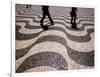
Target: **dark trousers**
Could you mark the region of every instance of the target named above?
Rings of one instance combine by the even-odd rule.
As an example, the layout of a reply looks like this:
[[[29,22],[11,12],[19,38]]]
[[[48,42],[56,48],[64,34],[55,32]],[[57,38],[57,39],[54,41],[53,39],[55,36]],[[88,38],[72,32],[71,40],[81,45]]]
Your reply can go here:
[[[77,15],[71,17],[71,24],[74,24],[72,23],[76,24],[76,16]]]
[[[47,15],[52,25],[54,23],[50,15],[49,11],[45,11],[44,13],[43,11],[43,16],[40,22],[43,26],[43,22],[46,16]]]

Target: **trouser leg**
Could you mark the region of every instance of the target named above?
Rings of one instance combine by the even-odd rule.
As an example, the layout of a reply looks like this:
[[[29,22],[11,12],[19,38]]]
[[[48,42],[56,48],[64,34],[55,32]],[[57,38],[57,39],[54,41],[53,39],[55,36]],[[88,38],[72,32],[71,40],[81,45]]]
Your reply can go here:
[[[54,22],[51,17],[49,11],[47,14],[49,19],[52,25],[53,23],[54,25]]]
[[[43,24],[43,22],[46,16],[45,12],[44,14],[43,12],[43,16],[40,22],[41,24],[42,26]]]
[[[76,23],[76,16],[74,16],[74,23]]]
[[[71,25],[73,22],[73,15],[71,18]]]

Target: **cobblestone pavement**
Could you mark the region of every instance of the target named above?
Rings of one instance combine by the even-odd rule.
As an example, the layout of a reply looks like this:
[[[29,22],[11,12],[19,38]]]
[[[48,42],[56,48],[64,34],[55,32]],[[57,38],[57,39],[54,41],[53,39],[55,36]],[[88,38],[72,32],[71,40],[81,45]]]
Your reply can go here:
[[[94,67],[94,14],[93,10],[95,9],[86,9],[88,8],[83,9],[83,13],[85,14],[79,14],[77,20],[76,19],[77,24],[77,28],[78,26],[79,30],[72,29],[71,26],[70,21],[71,17],[66,13],[67,15],[61,14],[59,8],[53,6],[50,8],[51,12],[51,17],[52,17],[55,24],[51,26],[47,25],[50,23],[47,17],[46,18],[44,22],[45,25],[49,26],[49,29],[45,31],[41,28],[40,23],[40,21],[42,17],[42,12],[40,8],[39,9],[35,9],[42,6],[31,6],[30,8],[26,8],[26,5],[21,5],[23,4],[18,5],[17,3],[16,8],[16,26],[15,24],[16,32],[16,61],[16,73],[29,72],[38,72],[47,71],[66,70],[71,70],[86,69],[90,69]],[[66,9],[66,10],[71,8],[70,7],[66,8],[67,7],[61,7],[62,11]],[[79,13],[82,13],[82,8],[78,8],[79,10],[78,14]],[[51,8],[55,7],[54,8],[54,9]],[[62,9],[63,8],[65,9]],[[90,15],[87,15],[88,14]]]

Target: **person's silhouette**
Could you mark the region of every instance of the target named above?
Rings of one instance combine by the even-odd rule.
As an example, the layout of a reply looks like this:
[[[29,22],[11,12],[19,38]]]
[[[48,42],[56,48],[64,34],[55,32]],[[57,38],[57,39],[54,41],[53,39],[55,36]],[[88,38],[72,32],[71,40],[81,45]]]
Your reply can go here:
[[[27,8],[31,7],[31,5],[29,4],[27,4],[26,7]]]
[[[43,22],[46,16],[48,16],[49,19],[51,23],[51,25],[54,25],[54,22],[51,17],[49,11],[49,6],[42,6],[43,16],[41,20],[40,19],[40,23],[41,27],[45,30],[46,29],[48,29],[48,27],[43,25]]]
[[[72,28],[77,29],[78,29],[76,25],[76,23],[77,13],[75,12],[79,12],[78,11],[76,7],[72,7],[72,10],[70,11],[71,19]]]

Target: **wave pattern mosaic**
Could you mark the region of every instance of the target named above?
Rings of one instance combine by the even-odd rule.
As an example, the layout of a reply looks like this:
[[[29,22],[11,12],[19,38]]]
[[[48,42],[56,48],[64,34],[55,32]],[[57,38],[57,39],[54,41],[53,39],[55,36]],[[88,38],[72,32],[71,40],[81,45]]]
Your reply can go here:
[[[94,9],[92,8],[83,8],[77,7],[77,14],[75,22],[76,22],[76,27],[74,28],[71,26],[74,24],[71,24],[71,16],[70,14],[72,7],[65,7],[53,6],[49,6],[48,11],[51,18],[53,22],[52,25],[50,24],[51,20],[49,22],[49,16],[46,16],[42,23],[43,24],[45,25],[41,26],[41,22],[40,22],[43,18],[43,6],[41,5],[20,4],[15,4],[16,8],[15,15],[16,15],[15,20],[16,45],[15,58],[16,56],[15,62],[16,66],[15,64],[16,73],[33,72],[53,71],[70,70],[89,69],[93,69],[94,65]]]

